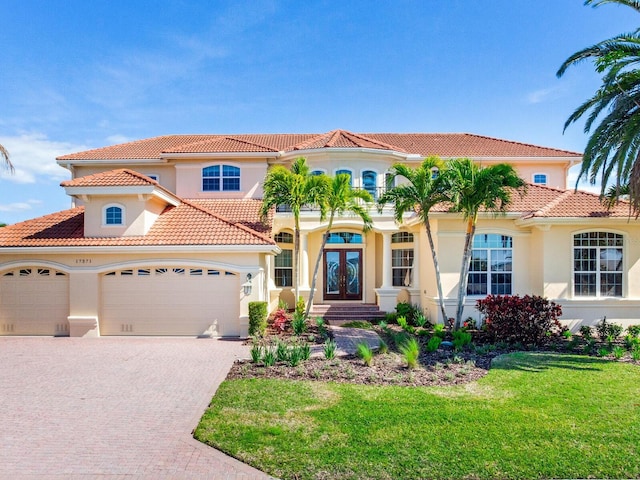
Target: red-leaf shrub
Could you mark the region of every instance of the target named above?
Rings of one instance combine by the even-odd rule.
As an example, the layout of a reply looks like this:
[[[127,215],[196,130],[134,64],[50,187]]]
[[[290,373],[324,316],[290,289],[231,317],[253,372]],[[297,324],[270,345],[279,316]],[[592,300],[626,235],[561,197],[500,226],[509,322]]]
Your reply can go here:
[[[498,296],[490,295],[485,298],[477,301],[476,307],[485,317],[485,329],[491,341],[503,341],[511,343],[519,342],[538,346],[543,344],[549,339],[549,335],[554,327],[561,330],[561,325],[557,318],[562,314],[561,306],[540,296]]]
[[[284,332],[286,328],[287,324],[290,320],[290,316],[286,309],[282,308],[278,308],[273,314],[272,320],[273,328],[280,331],[280,332]]]

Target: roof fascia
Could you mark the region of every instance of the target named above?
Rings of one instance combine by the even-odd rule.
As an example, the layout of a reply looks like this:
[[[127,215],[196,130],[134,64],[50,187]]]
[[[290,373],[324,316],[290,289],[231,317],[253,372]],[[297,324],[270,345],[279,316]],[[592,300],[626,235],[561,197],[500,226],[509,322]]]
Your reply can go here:
[[[192,159],[223,158],[245,158],[249,159],[256,158],[277,158],[282,152],[205,152],[199,153],[164,153],[161,157],[165,162],[169,160]]]
[[[486,162],[497,163],[509,163],[513,161],[537,163],[569,163],[573,165],[576,164],[581,163],[582,159],[581,155],[573,157],[571,156],[542,156],[538,157],[534,156],[510,156],[506,157],[488,156],[469,156],[470,159],[478,163]],[[443,157],[444,160],[449,160],[459,157]]]
[[[629,223],[631,217],[531,217],[529,218],[522,218],[515,221],[516,225],[525,227],[532,226],[559,225],[597,224],[600,223],[610,223],[614,224]]]
[[[154,185],[142,185],[140,186],[126,186],[102,187],[98,186],[84,187],[70,186],[64,187],[66,194],[70,196],[113,195],[152,195],[172,205],[176,206],[183,202],[180,199],[166,190]]]
[[[56,159],[56,163],[64,168],[70,169],[71,166],[86,165],[125,165],[129,166],[139,164],[149,165],[158,164],[166,164],[168,160],[161,158],[134,158],[130,159],[60,159]]]
[[[232,253],[245,252],[256,253],[279,254],[282,250],[276,245],[168,245],[164,246],[72,246],[50,247],[0,247],[0,254],[69,254],[93,254],[136,253],[152,253],[165,254],[169,252],[186,253],[198,252],[199,253]]]

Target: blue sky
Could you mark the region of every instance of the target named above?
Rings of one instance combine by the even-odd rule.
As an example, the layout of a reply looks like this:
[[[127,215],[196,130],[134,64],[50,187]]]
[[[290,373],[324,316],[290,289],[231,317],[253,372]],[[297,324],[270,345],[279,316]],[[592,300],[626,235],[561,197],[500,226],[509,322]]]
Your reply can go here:
[[[576,50],[619,33],[634,30],[639,23],[634,10],[620,6],[585,7],[582,0],[460,0],[326,1],[312,0],[222,1],[0,0],[0,142],[9,150],[17,170],[15,175],[0,174],[0,222],[12,223],[70,207],[70,200],[58,184],[70,174],[54,163],[57,155],[163,134],[184,133],[324,132],[338,128],[359,132],[467,132],[582,152],[586,139],[581,124],[570,127],[563,136],[563,125],[570,112],[596,90],[600,81],[589,64],[572,69],[559,80],[554,74],[564,59]]]

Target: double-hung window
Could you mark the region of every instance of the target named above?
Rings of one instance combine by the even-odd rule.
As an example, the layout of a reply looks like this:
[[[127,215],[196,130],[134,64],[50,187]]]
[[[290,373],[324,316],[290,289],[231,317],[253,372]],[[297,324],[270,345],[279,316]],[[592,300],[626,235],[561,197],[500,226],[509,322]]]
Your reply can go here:
[[[574,276],[574,296],[605,297],[623,297],[623,235],[607,232],[586,232],[574,235],[573,264]]]
[[[229,165],[216,165],[212,166],[206,167],[202,170],[202,191],[240,191],[240,168]]]
[[[476,234],[473,240],[472,253],[467,286],[467,295],[511,295],[512,291],[512,237],[498,234]]]
[[[414,253],[413,245],[411,245],[414,241],[414,236],[411,232],[402,231],[393,234],[391,238],[392,248],[392,285],[398,287],[408,287],[413,286],[413,275]]]
[[[277,287],[289,287],[293,286],[293,235],[286,232],[281,232],[275,235],[275,240],[281,248],[281,253],[275,256],[274,267],[274,280]]]

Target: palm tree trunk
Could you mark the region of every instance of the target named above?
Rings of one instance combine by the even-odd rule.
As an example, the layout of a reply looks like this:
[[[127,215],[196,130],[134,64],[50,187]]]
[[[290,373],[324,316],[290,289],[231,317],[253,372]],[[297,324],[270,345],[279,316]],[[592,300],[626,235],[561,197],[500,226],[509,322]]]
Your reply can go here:
[[[472,245],[473,238],[475,231],[475,222],[472,216],[467,223],[467,228],[465,236],[465,242],[462,262],[460,274],[457,307],[454,329],[456,330],[460,327],[464,308],[464,304],[466,297],[467,279],[470,265]]]
[[[299,223],[297,219],[295,220],[294,243],[294,250],[293,269],[294,297],[294,306],[298,299],[299,295],[299,288],[300,252],[300,234]]]
[[[444,298],[442,290],[441,279],[439,264],[436,251],[433,240],[430,222],[427,217],[425,224],[428,239],[432,255],[433,262],[435,271],[437,288],[439,301],[439,304],[443,319],[443,323],[446,325],[447,321],[447,317],[446,312],[444,306]]]

